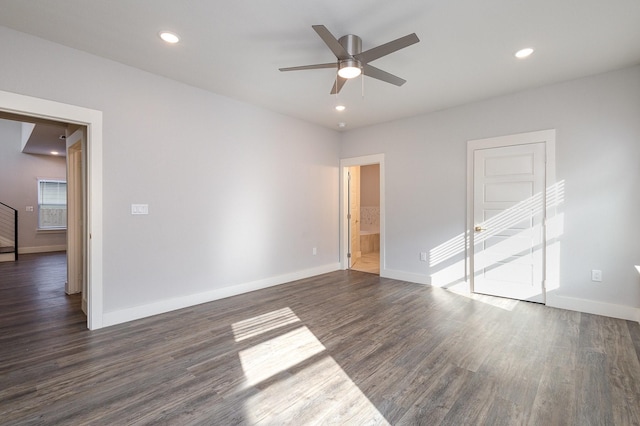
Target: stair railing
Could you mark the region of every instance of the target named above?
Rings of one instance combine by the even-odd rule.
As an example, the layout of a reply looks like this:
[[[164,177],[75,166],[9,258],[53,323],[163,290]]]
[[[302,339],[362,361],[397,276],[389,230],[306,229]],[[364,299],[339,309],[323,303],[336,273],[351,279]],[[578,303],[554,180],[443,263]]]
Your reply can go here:
[[[14,259],[18,261],[18,210],[4,203],[0,202],[0,253],[14,253]]]

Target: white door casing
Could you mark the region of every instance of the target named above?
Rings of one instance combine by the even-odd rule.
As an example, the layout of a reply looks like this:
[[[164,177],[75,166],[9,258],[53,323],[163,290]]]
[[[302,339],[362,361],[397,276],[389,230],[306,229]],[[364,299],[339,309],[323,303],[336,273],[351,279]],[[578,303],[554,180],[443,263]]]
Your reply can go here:
[[[87,150],[86,154],[87,172],[87,195],[85,203],[87,210],[86,220],[87,231],[86,245],[87,263],[87,325],[89,329],[103,328],[103,279],[102,226],[102,112],[86,108],[4,91],[0,91],[0,112],[87,126]]]
[[[546,299],[545,283],[547,260],[546,240],[547,188],[554,183],[553,154],[548,155],[555,150],[555,130],[550,130],[472,141],[468,142],[468,276],[472,292],[544,303]]]
[[[386,215],[385,202],[385,169],[384,154],[374,154],[360,157],[345,158],[340,160],[340,177],[341,181],[340,190],[340,261],[341,269],[348,269],[350,266],[349,259],[347,256],[350,244],[349,221],[348,217],[349,205],[349,168],[352,166],[362,166],[376,164],[380,164],[380,272],[380,276],[385,277],[386,268],[385,261],[385,219]]]

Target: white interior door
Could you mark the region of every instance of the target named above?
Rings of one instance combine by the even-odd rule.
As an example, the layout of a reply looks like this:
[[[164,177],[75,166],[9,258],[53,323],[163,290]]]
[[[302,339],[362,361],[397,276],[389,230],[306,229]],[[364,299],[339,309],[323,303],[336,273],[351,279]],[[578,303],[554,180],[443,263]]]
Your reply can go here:
[[[360,242],[360,166],[353,166],[349,168],[349,218],[350,240],[350,247],[349,268],[353,267],[358,258],[361,257]]]
[[[544,221],[546,201],[545,192],[545,143],[529,143],[526,144],[474,150],[473,155],[473,212],[474,226],[472,231],[473,281],[473,292],[544,303]]]
[[[79,128],[66,138],[67,162],[67,281],[65,290],[67,294],[83,293],[82,309],[86,312],[86,273],[84,253],[85,230],[84,189],[86,185],[83,156],[86,149],[84,128]]]

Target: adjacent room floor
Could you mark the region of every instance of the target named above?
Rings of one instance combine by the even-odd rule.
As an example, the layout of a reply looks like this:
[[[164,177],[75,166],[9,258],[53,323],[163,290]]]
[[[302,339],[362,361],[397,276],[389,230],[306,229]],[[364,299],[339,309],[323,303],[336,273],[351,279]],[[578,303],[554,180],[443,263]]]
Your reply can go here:
[[[78,296],[64,296],[65,254],[23,255],[17,263],[0,263],[0,422],[4,424],[296,424],[444,424],[623,425],[640,423],[640,327],[639,323],[556,309],[524,302],[503,303],[493,298],[470,298],[437,288],[382,278],[354,271],[339,271],[100,330],[87,331]]]
[[[380,274],[380,252],[372,252],[363,254],[358,258],[354,264],[351,269],[357,271],[370,273],[378,275]]]

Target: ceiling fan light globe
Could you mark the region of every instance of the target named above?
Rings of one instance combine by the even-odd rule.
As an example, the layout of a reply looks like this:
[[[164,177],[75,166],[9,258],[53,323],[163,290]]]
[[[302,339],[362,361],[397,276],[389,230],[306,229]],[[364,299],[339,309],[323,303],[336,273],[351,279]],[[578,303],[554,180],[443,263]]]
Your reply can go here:
[[[362,71],[360,62],[356,60],[352,59],[345,60],[341,60],[339,66],[338,75],[343,78],[348,79],[354,78],[360,75]]]
[[[354,78],[360,75],[361,73],[361,69],[357,67],[343,67],[345,68],[341,68],[338,72],[338,75],[343,78],[348,79]]]

